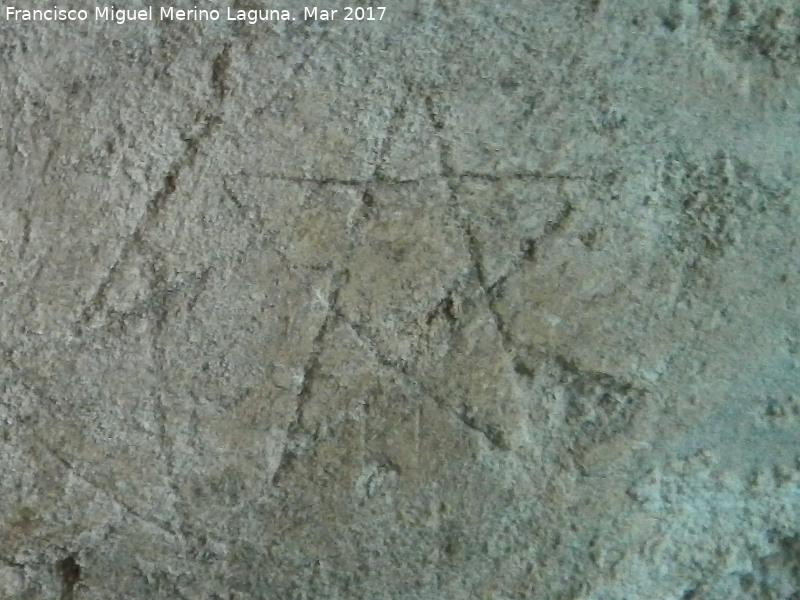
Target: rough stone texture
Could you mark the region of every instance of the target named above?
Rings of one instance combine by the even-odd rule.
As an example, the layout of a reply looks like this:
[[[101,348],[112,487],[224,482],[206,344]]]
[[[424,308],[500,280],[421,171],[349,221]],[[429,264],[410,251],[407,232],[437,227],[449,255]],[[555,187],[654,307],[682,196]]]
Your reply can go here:
[[[381,23],[211,23],[49,24],[0,21],[0,390],[0,598],[75,600],[175,598],[219,600],[279,599],[796,600],[800,595],[800,10],[791,0],[584,0],[515,2],[410,0],[391,3]]]

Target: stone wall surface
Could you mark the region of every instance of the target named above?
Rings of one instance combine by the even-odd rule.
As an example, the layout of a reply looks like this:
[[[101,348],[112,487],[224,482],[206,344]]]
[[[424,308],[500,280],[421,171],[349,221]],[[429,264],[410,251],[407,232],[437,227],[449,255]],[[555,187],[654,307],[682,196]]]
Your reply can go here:
[[[0,599],[739,600],[798,600],[800,587],[800,5],[790,0],[388,1],[381,22],[337,19],[306,21],[302,2],[270,7],[211,1],[224,15],[218,21],[28,22],[0,16]],[[286,8],[297,20],[250,23],[224,19],[227,9]]]

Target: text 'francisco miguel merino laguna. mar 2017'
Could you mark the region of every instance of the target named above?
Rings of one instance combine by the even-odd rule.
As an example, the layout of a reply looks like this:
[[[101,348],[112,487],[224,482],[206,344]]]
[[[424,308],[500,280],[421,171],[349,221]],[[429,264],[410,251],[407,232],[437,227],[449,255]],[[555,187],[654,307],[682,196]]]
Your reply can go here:
[[[316,6],[304,7],[299,16],[286,9],[236,9],[228,7],[223,10],[194,8],[186,9],[166,6],[135,9],[120,9],[113,6],[98,6],[91,10],[66,8],[57,6],[43,9],[24,9],[11,6],[5,8],[4,15],[7,21],[100,21],[120,24],[139,21],[232,21],[251,24],[268,21],[293,21],[299,18],[305,21],[330,21],[334,20],[353,21],[380,21],[384,19],[386,7],[344,7],[337,9],[321,8]]]

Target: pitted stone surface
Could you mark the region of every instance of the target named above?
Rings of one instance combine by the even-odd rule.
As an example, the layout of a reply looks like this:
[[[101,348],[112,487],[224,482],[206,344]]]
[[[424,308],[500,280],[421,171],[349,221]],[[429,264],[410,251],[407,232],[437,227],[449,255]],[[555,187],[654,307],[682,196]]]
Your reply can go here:
[[[416,0],[388,6],[382,22],[304,22],[302,4],[286,2],[297,21],[250,24],[239,22],[26,23],[0,18],[0,464],[0,598],[71,600],[183,598],[556,599],[668,598],[790,600],[800,588],[798,554],[800,534],[800,311],[800,190],[798,8],[786,0],[575,1],[511,3]]]

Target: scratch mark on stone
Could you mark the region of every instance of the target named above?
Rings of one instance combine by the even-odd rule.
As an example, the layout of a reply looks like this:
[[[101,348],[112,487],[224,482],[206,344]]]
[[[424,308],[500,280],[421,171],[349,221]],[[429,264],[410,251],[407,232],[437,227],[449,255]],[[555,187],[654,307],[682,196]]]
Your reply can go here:
[[[172,530],[166,525],[142,515],[127,503],[120,499],[110,490],[86,477],[84,474],[80,473],[76,467],[58,451],[38,436],[34,435],[38,442],[61,464],[76,477],[94,489],[100,492],[121,508],[126,512],[140,521],[156,528],[176,539],[181,539],[181,537],[177,532]]]
[[[418,467],[420,462],[422,461],[421,444],[421,435],[422,413],[422,407],[421,403],[416,407],[415,416],[416,414],[415,425],[415,446],[416,466]]]
[[[542,235],[536,238],[528,238],[520,243],[519,252],[508,269],[490,284],[483,268],[483,256],[478,239],[467,223],[462,224],[468,244],[471,264],[483,296],[486,298],[500,333],[504,340],[504,345],[510,350],[513,346],[511,336],[497,308],[497,300],[503,296],[505,286],[511,277],[527,265],[536,262],[539,256],[539,252],[546,239],[559,232],[563,231],[575,211],[574,206],[568,201],[556,217],[548,222]]]
[[[296,80],[302,71],[328,36],[331,29],[327,28],[321,33],[315,43],[311,44],[309,48],[304,50],[301,58],[294,66],[289,69],[284,78],[276,87],[275,93],[269,98],[265,104],[255,109],[253,114],[256,116],[261,116],[270,108],[279,97],[289,83]]]
[[[200,120],[204,124],[199,134],[186,139],[184,152],[172,165],[165,175],[161,187],[146,204],[144,210],[131,234],[123,244],[118,257],[98,286],[91,299],[82,312],[82,323],[88,324],[106,308],[109,289],[116,279],[121,268],[137,251],[141,253],[145,245],[144,235],[148,230],[156,225],[164,208],[177,189],[181,173],[184,169],[193,165],[202,142],[211,136],[222,120],[218,115],[207,115]],[[79,330],[80,322],[73,324]]]
[[[433,128],[437,132],[437,136],[440,158],[440,173],[441,177],[448,179],[455,175],[452,165],[452,150],[448,142],[442,134],[444,129],[445,124],[435,105],[432,95],[429,94],[425,96],[424,101],[429,120]]]
[[[572,203],[566,202],[560,212],[553,220],[549,221],[545,228],[545,235],[551,235],[563,230],[574,213],[575,209]]]
[[[480,425],[474,417],[468,414],[467,406],[463,405],[460,409],[455,411],[456,417],[467,427],[483,435],[493,449],[505,451],[511,450],[502,431],[494,425]]]
[[[384,177],[382,171],[383,164],[390,152],[395,138],[398,132],[400,125],[405,117],[409,95],[408,88],[406,84],[406,92],[396,103],[388,122],[386,132],[377,155],[375,166],[372,177],[373,180],[383,181]]]
[[[272,476],[272,484],[276,483],[280,477],[290,466],[295,457],[293,451],[289,448],[291,439],[301,433],[303,424],[303,412],[306,404],[311,394],[320,369],[320,358],[325,347],[325,340],[332,326],[339,317],[338,298],[341,290],[349,279],[349,273],[346,269],[336,274],[332,282],[332,288],[327,298],[326,303],[329,308],[325,318],[312,343],[312,351],[303,369],[303,379],[301,387],[297,395],[297,400],[294,418],[287,428],[287,438],[281,458]]]
[[[69,555],[58,563],[58,568],[61,579],[62,589],[60,598],[63,600],[73,600],[75,587],[79,582],[81,578],[81,568],[74,555]]]
[[[25,568],[25,564],[19,563],[8,557],[0,554],[0,561],[10,567],[14,568],[23,569]]]
[[[244,212],[245,208],[237,195],[230,187],[226,178],[223,178],[223,189],[227,198],[236,206],[239,211]]]
[[[494,175],[475,173],[452,173],[445,175],[441,173],[406,179],[402,178],[393,178],[377,173],[369,178],[361,179],[327,177],[297,176],[274,173],[253,174],[249,177],[273,181],[302,184],[325,185],[335,185],[345,187],[356,187],[361,188],[374,182],[386,185],[404,185],[446,181],[450,183],[455,187],[459,180],[483,180],[495,183],[510,181],[576,180],[581,178],[556,173],[538,172],[518,172]]]
[[[463,179],[480,180],[495,183],[511,181],[582,181],[587,179],[586,177],[566,174],[562,173],[541,171],[536,170],[534,171],[522,171],[506,173],[494,173],[464,172],[458,173],[458,177]]]
[[[482,434],[487,440],[493,449],[505,451],[511,450],[503,432],[497,427],[491,424],[483,425],[479,424],[475,418],[469,415],[465,405],[457,409],[452,408],[447,402],[427,386],[421,379],[410,373],[408,368],[384,357],[375,349],[376,345],[350,322],[346,319],[345,322],[380,365],[388,368],[401,377],[409,388],[418,390],[433,401],[437,408],[455,417],[463,424],[469,428]],[[416,439],[417,456],[420,457],[420,434],[422,405],[420,405],[417,412]]]
[[[228,73],[231,63],[231,43],[226,43],[223,48],[217,55],[213,61],[211,72],[211,84],[219,101],[223,102],[230,91],[230,87],[228,81]]]
[[[50,146],[43,164],[41,172],[41,177],[45,177],[50,168],[50,166],[55,155],[58,145],[59,144],[55,143]]]
[[[29,210],[22,210],[23,226],[23,232],[19,254],[19,259],[22,260],[26,253],[29,246],[31,237],[32,221]]]
[[[515,359],[517,355],[514,351],[511,336],[497,307],[496,302],[500,288],[505,278],[500,279],[492,285],[488,285],[485,271],[483,267],[483,256],[480,244],[467,222],[464,227],[471,262],[479,286],[485,298],[496,329],[500,336],[505,352]]]
[[[207,288],[210,277],[214,270],[213,266],[209,266],[202,271],[197,281],[195,288],[196,288],[193,295],[189,300],[187,304],[187,311],[193,311],[200,297]]]

